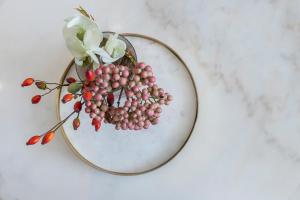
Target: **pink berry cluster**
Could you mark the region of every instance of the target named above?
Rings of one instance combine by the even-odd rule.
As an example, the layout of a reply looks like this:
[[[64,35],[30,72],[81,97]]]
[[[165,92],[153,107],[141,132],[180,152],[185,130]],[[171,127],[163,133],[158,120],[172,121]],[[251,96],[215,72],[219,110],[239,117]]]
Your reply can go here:
[[[158,124],[160,115],[162,111],[161,105],[168,105],[172,100],[172,96],[166,92],[156,84],[156,79],[152,71],[152,67],[143,63],[137,63],[134,67],[130,68],[126,66],[110,64],[106,66],[101,65],[95,70],[89,70],[86,74],[86,82],[83,87],[82,91],[86,106],[85,111],[92,119],[92,124],[95,125],[96,130],[100,128],[100,126],[94,124],[99,124],[103,121],[115,125],[116,130],[136,130],[147,129],[150,125]],[[122,101],[122,105],[120,105],[123,92],[125,93],[126,99]],[[115,99],[118,95],[118,100],[115,104]]]

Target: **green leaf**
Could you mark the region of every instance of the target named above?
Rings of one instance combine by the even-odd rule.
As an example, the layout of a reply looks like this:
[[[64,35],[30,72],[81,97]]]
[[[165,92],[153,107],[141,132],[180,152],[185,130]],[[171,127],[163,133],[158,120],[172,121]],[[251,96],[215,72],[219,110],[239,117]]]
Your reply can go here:
[[[68,87],[68,92],[73,93],[71,94],[75,94],[82,88],[82,84],[80,83],[78,83],[74,82],[76,83],[71,83]]]

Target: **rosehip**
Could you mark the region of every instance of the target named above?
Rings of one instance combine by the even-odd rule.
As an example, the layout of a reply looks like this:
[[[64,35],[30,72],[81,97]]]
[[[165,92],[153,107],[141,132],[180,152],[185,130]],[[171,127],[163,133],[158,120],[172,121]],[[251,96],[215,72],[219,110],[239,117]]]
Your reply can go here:
[[[63,103],[66,103],[70,101],[74,98],[74,95],[70,93],[69,93],[65,95],[64,96],[62,100]]]
[[[101,127],[101,123],[100,122],[96,124],[95,125],[95,131],[98,131]]]
[[[98,123],[100,122],[95,118],[93,118],[92,123],[93,127],[94,126]]]
[[[36,104],[40,102],[42,96],[40,95],[37,95],[33,96],[31,100],[32,104]]]
[[[107,96],[107,101],[110,107],[111,106],[112,106],[114,102],[114,94],[113,93],[109,93]]]
[[[37,143],[37,141],[38,143],[41,137],[38,135],[36,135],[32,137],[27,141],[26,145],[32,145]]]
[[[90,101],[92,98],[92,93],[89,91],[87,91],[83,93],[83,97],[86,101]]]
[[[34,80],[33,78],[28,78],[26,79],[25,79],[21,85],[23,87],[33,85],[31,84],[35,81]]]
[[[93,81],[95,78],[95,74],[93,70],[88,70],[86,73],[86,79],[89,81]]]
[[[51,141],[53,138],[55,134],[52,130],[51,132],[49,132],[45,134],[41,143],[43,145]]]
[[[72,77],[69,77],[65,80],[69,83],[72,83],[76,82],[76,79]]]
[[[75,112],[80,112],[82,108],[82,103],[79,101],[78,101],[74,104],[74,108],[73,106]]]
[[[73,121],[73,129],[76,130],[77,130],[80,125],[80,121],[79,118],[75,118]]]

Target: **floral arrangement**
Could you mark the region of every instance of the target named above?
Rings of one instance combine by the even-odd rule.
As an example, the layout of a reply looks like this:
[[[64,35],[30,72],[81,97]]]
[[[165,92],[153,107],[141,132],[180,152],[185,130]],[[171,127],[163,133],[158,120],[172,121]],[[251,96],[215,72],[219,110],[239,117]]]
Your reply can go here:
[[[68,103],[75,100],[72,112],[64,119],[42,134],[32,136],[25,144],[32,145],[37,143],[41,140],[41,144],[45,144],[51,141],[54,137],[57,130],[69,119],[73,116],[73,127],[76,131],[80,126],[80,114],[83,109],[89,116],[96,132],[100,130],[102,122],[115,126],[115,130],[137,130],[146,129],[158,123],[163,105],[169,105],[172,100],[172,96],[166,92],[156,84],[156,79],[151,66],[137,60],[128,46],[120,34],[109,33],[106,39],[91,15],[80,6],[77,10],[81,13],[79,15],[65,19],[66,23],[63,29],[63,35],[68,49],[74,57],[76,67],[81,68],[85,75],[81,77],[79,73],[77,78],[73,77],[67,77],[64,83],[55,83],[38,80],[31,78],[26,78],[20,86],[25,87],[35,84],[37,88],[46,92],[33,96],[31,100],[32,104],[37,104],[47,95],[54,91],[63,87],[67,87],[68,93],[62,97],[62,103]]]

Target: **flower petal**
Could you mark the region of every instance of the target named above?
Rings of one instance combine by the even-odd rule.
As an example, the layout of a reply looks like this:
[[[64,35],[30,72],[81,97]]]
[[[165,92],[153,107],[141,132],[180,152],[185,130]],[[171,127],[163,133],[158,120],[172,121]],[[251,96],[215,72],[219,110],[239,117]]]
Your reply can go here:
[[[76,65],[81,66],[83,65],[83,60],[79,59],[80,58],[75,58],[75,61]]]
[[[113,53],[113,49],[115,45],[116,41],[118,37],[118,34],[114,34],[114,35],[111,34],[108,39],[105,45],[105,47],[104,47],[107,52],[111,55]]]
[[[87,29],[84,35],[83,41],[84,45],[87,49],[93,49],[99,46],[103,38],[103,35],[98,28],[99,27],[95,28]]]
[[[92,59],[95,63],[99,64],[99,61],[96,55],[94,55],[96,54],[91,51],[87,51],[87,53]]]

